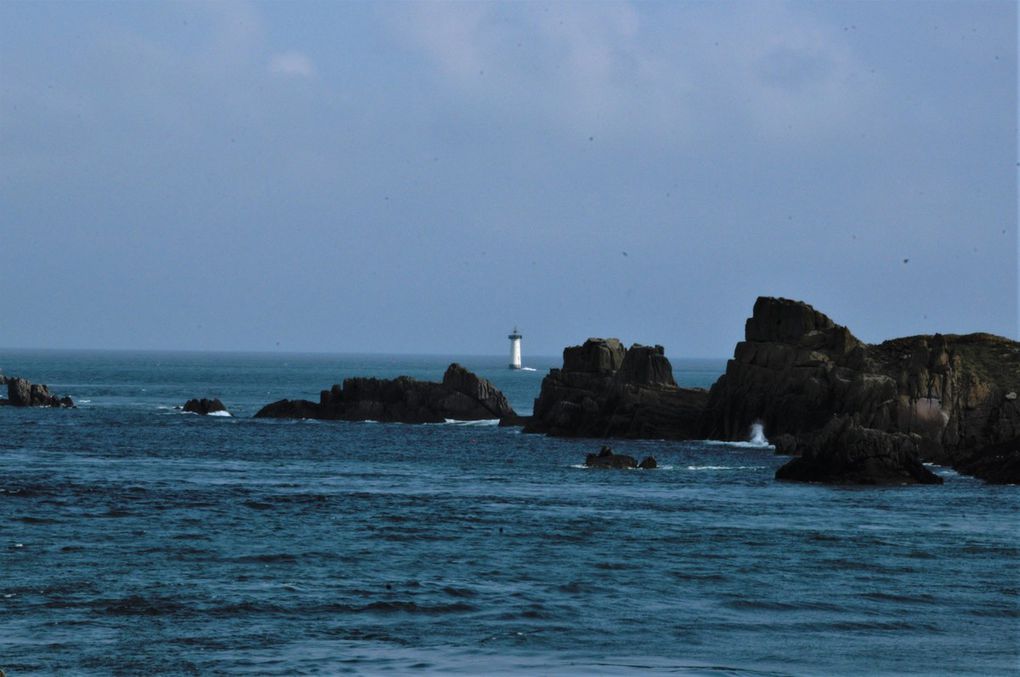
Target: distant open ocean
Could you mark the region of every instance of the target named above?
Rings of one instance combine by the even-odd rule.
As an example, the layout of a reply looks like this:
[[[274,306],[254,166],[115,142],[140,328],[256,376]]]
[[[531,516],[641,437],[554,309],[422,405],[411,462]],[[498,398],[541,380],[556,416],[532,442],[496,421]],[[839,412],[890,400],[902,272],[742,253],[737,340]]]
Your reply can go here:
[[[251,419],[260,406],[283,397],[317,399],[319,391],[350,376],[440,378],[453,357],[109,352],[0,351],[1,372],[28,378],[78,402],[77,410],[0,408],[0,666],[9,676],[67,674],[505,674],[628,674],[737,675],[1018,674],[1020,658],[1020,489],[986,484],[937,467],[945,486],[842,488],[776,482],[772,474],[785,460],[766,448],[711,442],[611,441],[615,451],[659,459],[655,471],[599,471],[578,466],[602,441],[552,439],[485,422],[423,425]],[[544,375],[560,358],[527,358],[531,371],[508,371],[505,357],[456,359],[502,388],[519,413],[529,413]],[[725,368],[725,360],[673,361],[680,385],[708,387]],[[235,417],[200,417],[175,410],[191,397],[220,397]]]

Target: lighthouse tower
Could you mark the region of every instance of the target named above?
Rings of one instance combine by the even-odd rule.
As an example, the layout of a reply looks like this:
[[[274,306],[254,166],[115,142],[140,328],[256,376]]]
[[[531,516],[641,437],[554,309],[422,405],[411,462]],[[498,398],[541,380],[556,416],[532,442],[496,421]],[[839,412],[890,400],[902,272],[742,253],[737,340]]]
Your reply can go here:
[[[522,336],[515,327],[513,331],[508,337],[511,341],[510,356],[510,361],[509,368],[514,369],[522,369],[521,344]]]

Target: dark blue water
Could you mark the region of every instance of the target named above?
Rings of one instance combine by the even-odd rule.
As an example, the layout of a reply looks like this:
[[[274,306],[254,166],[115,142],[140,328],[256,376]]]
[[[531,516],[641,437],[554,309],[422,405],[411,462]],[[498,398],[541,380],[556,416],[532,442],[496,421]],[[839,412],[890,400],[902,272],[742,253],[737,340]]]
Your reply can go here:
[[[614,674],[653,670],[681,674],[1015,674],[1020,668],[1020,577],[1016,487],[991,487],[942,469],[945,486],[849,490],[775,482],[772,473],[783,462],[767,449],[701,442],[614,441],[616,451],[659,458],[657,471],[595,471],[577,467],[600,442],[549,439],[487,424],[410,425],[248,419],[262,404],[284,397],[308,397],[349,375],[440,377],[450,359],[335,356],[0,352],[3,373],[24,375],[80,402],[78,410],[0,410],[0,666],[9,674],[130,674],[461,673]],[[505,370],[505,358],[466,358],[459,361],[494,381],[525,414],[552,360],[532,360],[535,372]],[[172,409],[196,396],[219,396],[238,416],[205,419]],[[676,376],[683,385],[709,385],[723,368],[723,362],[680,362]]]

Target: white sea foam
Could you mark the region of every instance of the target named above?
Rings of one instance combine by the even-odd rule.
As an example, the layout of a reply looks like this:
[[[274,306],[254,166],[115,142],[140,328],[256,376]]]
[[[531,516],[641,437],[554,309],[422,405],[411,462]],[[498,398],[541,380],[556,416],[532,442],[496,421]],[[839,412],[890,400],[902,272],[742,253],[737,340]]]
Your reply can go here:
[[[500,419],[467,420],[445,419],[444,423],[447,424],[456,425],[466,427],[483,427],[498,426]]]
[[[673,470],[675,466],[671,465],[660,465],[653,469],[656,470]],[[591,467],[584,464],[572,464],[568,467],[582,469],[591,469]],[[640,468],[621,468],[627,470],[643,470]]]
[[[230,417],[233,415],[227,411],[222,410],[220,411],[209,412],[207,416],[224,417]]]
[[[79,399],[78,402],[80,404],[85,404],[93,402],[89,399]]]
[[[763,469],[765,466],[719,466],[715,465],[695,466],[687,466],[688,470],[698,471],[699,470],[742,470],[746,469],[753,470]]]
[[[702,440],[704,444],[716,446],[722,446],[745,449],[775,449],[774,445],[770,444],[760,444],[748,441],[732,441],[710,440]]]
[[[521,367],[520,370],[523,371],[529,371],[533,372],[538,370],[536,368],[526,367]]]
[[[749,443],[758,446],[769,446],[769,442],[765,436],[763,424],[760,422],[754,422],[751,427]]]

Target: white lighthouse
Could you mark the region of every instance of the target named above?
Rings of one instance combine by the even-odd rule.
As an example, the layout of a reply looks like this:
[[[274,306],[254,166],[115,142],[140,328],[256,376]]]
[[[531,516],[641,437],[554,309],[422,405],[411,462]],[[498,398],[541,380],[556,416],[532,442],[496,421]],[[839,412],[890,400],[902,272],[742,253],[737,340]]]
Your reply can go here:
[[[522,336],[515,327],[513,331],[508,337],[511,341],[510,356],[510,361],[509,368],[514,369],[522,369],[521,344]]]

